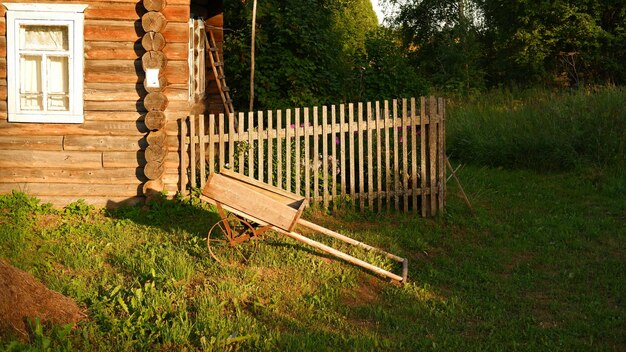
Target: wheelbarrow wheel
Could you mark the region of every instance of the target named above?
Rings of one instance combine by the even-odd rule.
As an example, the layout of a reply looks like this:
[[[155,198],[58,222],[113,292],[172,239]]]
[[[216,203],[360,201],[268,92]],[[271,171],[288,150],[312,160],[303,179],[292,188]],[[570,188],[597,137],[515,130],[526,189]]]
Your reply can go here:
[[[207,246],[211,257],[221,264],[226,265],[230,265],[238,263],[247,263],[256,252],[258,246],[258,242],[254,227],[246,221],[229,213],[229,216],[217,222],[210,230],[207,237]]]

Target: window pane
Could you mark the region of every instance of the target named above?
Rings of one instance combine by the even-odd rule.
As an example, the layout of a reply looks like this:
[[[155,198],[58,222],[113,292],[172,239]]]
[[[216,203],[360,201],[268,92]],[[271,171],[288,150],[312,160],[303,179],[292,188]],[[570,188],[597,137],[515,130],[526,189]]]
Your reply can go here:
[[[68,72],[69,67],[68,58],[66,57],[48,57],[47,74],[47,91],[50,93],[69,93],[69,70]]]
[[[69,99],[67,95],[48,94],[48,110],[55,111],[68,111],[69,109]]]
[[[41,56],[24,55],[20,57],[20,107],[24,110],[43,110],[42,97],[41,70]]]
[[[20,48],[24,50],[47,50],[64,51],[69,50],[68,30],[68,26],[56,26],[34,25],[20,25]]]

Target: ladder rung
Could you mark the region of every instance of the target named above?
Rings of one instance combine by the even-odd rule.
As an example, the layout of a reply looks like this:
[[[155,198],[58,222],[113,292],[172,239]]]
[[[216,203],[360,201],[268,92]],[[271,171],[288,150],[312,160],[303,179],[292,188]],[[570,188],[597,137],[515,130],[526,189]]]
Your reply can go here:
[[[224,85],[223,87],[222,85],[222,91],[225,92],[229,92],[230,90],[230,88],[229,87]]]
[[[223,74],[218,74],[218,79],[221,80],[225,79],[225,75]]]
[[[215,61],[214,64],[216,67],[223,66],[223,62],[219,61]]]
[[[216,47],[211,47],[208,49],[212,52],[219,52],[219,49]]]

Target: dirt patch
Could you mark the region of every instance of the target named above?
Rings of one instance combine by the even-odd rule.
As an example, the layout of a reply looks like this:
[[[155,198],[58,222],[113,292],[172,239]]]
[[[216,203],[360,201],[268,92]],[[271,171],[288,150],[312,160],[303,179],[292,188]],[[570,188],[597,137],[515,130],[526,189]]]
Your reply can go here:
[[[383,289],[382,285],[387,284],[378,278],[370,277],[365,280],[358,286],[345,291],[343,295],[342,301],[346,306],[353,307],[365,306],[376,303],[379,299],[379,295]]]
[[[86,317],[73,300],[47,288],[30,274],[10,265],[5,261],[0,259],[0,335],[18,335],[25,341],[28,337],[28,319],[34,320],[37,316],[41,321],[61,325],[74,324]]]

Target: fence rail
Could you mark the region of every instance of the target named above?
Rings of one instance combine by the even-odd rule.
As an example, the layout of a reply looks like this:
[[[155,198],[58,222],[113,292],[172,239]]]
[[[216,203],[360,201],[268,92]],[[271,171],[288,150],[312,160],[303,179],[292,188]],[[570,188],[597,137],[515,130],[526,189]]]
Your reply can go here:
[[[312,203],[328,207],[350,199],[362,209],[420,211],[423,216],[430,216],[443,209],[445,201],[445,101],[441,98],[421,98],[316,107],[242,113],[236,115],[201,115],[189,116],[181,122],[181,192],[187,194],[191,188],[202,187],[209,173],[228,168],[255,179],[304,196]]]

